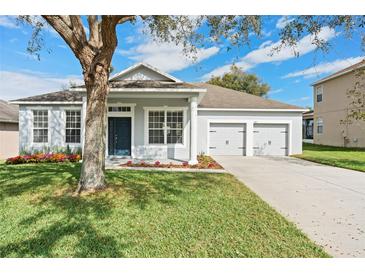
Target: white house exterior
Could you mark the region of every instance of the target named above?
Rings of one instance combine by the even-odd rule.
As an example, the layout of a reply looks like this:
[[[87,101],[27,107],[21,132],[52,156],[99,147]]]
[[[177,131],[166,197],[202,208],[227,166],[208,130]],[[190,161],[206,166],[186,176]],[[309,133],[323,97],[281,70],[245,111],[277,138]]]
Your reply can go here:
[[[283,155],[300,154],[302,150],[302,113],[306,110],[298,107],[236,91],[202,83],[186,83],[147,64],[139,63],[113,76],[110,80],[110,92],[108,98],[107,148],[106,157],[127,157],[139,159],[172,159],[196,163],[198,154],[202,153],[210,155],[240,155],[244,156],[261,155]],[[52,150],[68,148],[72,149],[82,149],[84,137],[84,126],[86,106],[86,89],[82,86],[65,91],[55,92],[16,100],[12,103],[19,105],[19,151]]]

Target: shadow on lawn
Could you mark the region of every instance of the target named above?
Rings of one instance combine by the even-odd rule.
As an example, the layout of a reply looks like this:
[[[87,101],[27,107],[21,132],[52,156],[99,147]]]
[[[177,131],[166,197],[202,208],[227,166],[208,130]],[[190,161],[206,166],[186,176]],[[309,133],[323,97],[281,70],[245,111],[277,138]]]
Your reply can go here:
[[[220,176],[203,173],[192,173],[184,172],[174,173],[155,171],[157,172],[149,171],[142,172],[138,171],[130,171],[126,172],[120,171],[108,171],[107,178],[110,186],[116,190],[125,192],[128,194],[129,202],[143,209],[154,200],[167,205],[173,205],[176,201],[176,197],[187,195],[196,190],[209,189],[215,184],[220,183]]]
[[[42,228],[38,230],[35,235],[20,241],[11,243],[0,247],[0,257],[59,257],[63,254],[74,257],[123,257],[121,250],[124,248],[117,244],[113,236],[109,235],[104,235],[96,229],[93,223],[93,218],[101,221],[107,218],[111,215],[112,203],[105,197],[74,197],[67,194],[58,197],[52,196],[46,197],[38,203],[44,208],[32,216],[24,219],[19,223],[20,227],[25,227],[36,226],[38,222],[42,222]],[[63,250],[57,249],[57,244],[65,238],[74,239],[68,244],[62,245],[70,248],[69,253]],[[56,216],[63,216],[60,218],[52,219]],[[49,222],[49,225],[45,225],[44,222]]]
[[[18,224],[19,230],[30,229],[31,233],[29,236],[21,236],[19,240],[0,246],[0,257],[58,257],[62,256],[79,257],[126,257],[123,251],[130,247],[132,239],[116,239],[114,234],[107,230],[103,230],[103,226],[108,226],[110,222],[121,221],[113,213],[114,207],[129,205],[144,211],[149,204],[157,202],[166,205],[173,205],[178,197],[189,195],[195,191],[207,190],[215,184],[221,183],[220,176],[207,174],[191,173],[174,173],[127,171],[107,171],[107,179],[110,187],[105,191],[86,196],[73,197],[70,192],[78,178],[79,170],[79,165],[39,165],[27,166],[23,165],[17,170],[12,167],[1,166],[0,175],[5,177],[0,177],[0,189],[1,197],[11,197],[38,190],[40,194],[33,204],[37,210],[34,214],[23,219]],[[49,192],[45,191],[40,187],[54,185]],[[56,193],[60,183],[64,187],[61,192]],[[54,182],[56,175],[62,179],[58,182]],[[60,246],[68,248],[68,251],[60,250]],[[31,231],[33,227],[36,232]]]
[[[0,199],[7,197],[17,196],[27,192],[34,192],[38,189],[45,186],[49,186],[55,179],[62,180],[62,183],[71,186],[75,185],[78,179],[80,170],[80,165],[76,164],[36,164],[32,165],[26,164],[28,165],[0,165]]]

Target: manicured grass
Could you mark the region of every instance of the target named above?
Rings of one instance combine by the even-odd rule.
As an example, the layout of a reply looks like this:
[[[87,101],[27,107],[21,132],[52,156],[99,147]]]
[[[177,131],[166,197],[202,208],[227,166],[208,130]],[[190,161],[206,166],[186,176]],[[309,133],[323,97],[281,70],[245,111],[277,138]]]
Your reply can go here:
[[[293,155],[295,157],[315,162],[332,166],[340,167],[349,169],[361,171],[365,172],[365,149],[348,148],[327,146],[311,144],[303,143],[303,154],[299,155]]]
[[[275,211],[231,175],[225,174],[185,173],[134,171],[128,170],[108,171],[107,176],[110,188],[102,192],[74,197],[72,194],[76,187],[80,164],[64,163],[62,164],[33,164],[10,166],[0,165],[0,257],[324,257],[328,256],[324,251],[313,243],[294,226]]]

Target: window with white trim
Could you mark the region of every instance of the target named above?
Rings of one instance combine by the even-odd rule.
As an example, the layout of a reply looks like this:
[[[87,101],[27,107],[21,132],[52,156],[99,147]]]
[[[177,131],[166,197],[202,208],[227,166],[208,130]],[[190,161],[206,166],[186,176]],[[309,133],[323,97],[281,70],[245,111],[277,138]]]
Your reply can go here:
[[[129,106],[109,106],[108,109],[109,112],[131,112],[131,107]]]
[[[66,139],[66,143],[80,143],[81,127],[81,111],[79,110],[66,110]]]
[[[183,142],[183,138],[182,140],[183,134],[183,111],[167,111],[166,119],[167,119],[166,123],[167,137],[167,144],[182,144]]]
[[[318,118],[317,121],[317,132],[318,134],[322,134],[323,132],[323,120],[320,118]]]
[[[323,86],[321,85],[317,87],[316,88],[316,102],[322,102],[323,98]]]
[[[33,110],[33,142],[36,143],[47,143],[48,141],[48,110]]]
[[[183,130],[184,112],[181,110],[149,110],[148,113],[148,144],[183,144]]]

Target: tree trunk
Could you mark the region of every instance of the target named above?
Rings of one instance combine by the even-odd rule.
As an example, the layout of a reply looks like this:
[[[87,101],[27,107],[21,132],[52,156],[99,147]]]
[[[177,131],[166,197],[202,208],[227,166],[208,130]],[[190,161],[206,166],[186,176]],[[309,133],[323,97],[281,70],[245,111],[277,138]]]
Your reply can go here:
[[[109,71],[109,67],[98,64],[91,65],[90,72],[84,74],[84,78],[87,91],[87,105],[85,127],[85,135],[83,153],[83,158],[79,184],[77,192],[102,189],[106,187],[105,180],[105,162],[106,140],[106,128],[107,106],[107,97],[109,90],[108,83]]]

